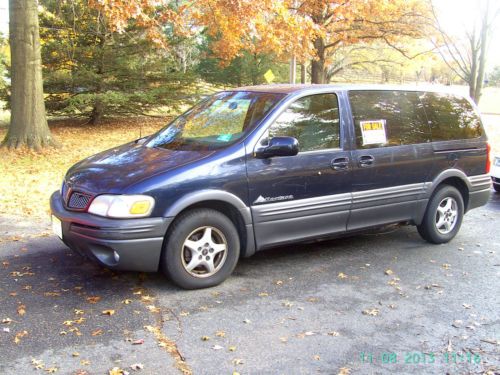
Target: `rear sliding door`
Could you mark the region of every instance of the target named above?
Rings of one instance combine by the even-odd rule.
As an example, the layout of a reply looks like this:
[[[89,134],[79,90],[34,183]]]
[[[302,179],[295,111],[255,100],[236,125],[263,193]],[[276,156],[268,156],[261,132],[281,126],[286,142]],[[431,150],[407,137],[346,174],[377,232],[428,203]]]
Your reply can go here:
[[[346,229],[351,230],[388,223],[414,219],[418,200],[423,198],[426,184],[429,180],[430,170],[433,158],[430,130],[421,98],[423,94],[418,92],[404,91],[363,90],[348,92],[355,133],[355,147],[352,153],[352,210]]]

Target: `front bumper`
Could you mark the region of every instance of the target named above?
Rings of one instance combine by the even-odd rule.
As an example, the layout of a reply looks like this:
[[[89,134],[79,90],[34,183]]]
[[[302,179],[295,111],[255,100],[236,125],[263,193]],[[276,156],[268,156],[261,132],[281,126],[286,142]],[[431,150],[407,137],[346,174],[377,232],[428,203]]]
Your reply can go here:
[[[491,175],[493,184],[497,186],[500,186],[500,165],[495,165],[493,164],[491,168],[490,175]],[[495,162],[496,164],[496,161]]]
[[[109,268],[123,270],[153,272],[158,270],[164,237],[169,225],[174,218],[111,219],[97,216],[83,212],[77,212],[69,211],[64,208],[60,193],[57,191],[52,194],[50,201],[51,211],[62,223],[63,242],[69,247],[84,256]]]

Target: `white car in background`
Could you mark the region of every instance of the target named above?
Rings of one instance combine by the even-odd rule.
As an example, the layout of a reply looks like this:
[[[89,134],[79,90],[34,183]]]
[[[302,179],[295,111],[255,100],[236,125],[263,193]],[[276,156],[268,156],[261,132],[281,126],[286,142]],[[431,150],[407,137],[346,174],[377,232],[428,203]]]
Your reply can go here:
[[[493,185],[494,188],[496,192],[500,192],[500,156],[495,156],[491,167],[491,174]]]

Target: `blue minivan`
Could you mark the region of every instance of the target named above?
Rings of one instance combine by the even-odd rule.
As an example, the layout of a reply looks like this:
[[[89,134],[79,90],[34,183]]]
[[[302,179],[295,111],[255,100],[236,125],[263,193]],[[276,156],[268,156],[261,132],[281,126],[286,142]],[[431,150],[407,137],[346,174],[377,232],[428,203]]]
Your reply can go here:
[[[155,271],[162,269],[174,283],[188,290],[218,285],[232,273],[240,256],[248,257],[259,251],[280,245],[327,238],[391,223],[407,223],[416,226],[424,240],[437,244],[449,241],[458,233],[464,213],[487,202],[491,190],[489,147],[477,110],[469,100],[451,93],[399,87],[340,85],[270,85],[240,88],[221,92],[207,98],[154,134],[87,158],[68,169],[61,188],[51,196],[52,227],[67,246],[109,268],[124,270]]]

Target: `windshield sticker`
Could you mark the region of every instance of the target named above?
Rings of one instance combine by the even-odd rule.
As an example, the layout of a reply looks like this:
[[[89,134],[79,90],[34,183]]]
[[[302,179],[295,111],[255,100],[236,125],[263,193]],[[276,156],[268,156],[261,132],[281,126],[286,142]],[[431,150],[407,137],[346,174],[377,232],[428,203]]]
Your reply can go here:
[[[213,136],[217,134],[234,134],[243,131],[245,119],[251,103],[251,99],[233,99],[227,100],[216,100],[209,106],[189,120],[184,127],[184,137],[188,137],[192,138]]]
[[[229,142],[232,137],[232,134],[222,134],[217,137],[217,141],[228,142]]]
[[[387,143],[387,139],[385,127],[386,120],[369,120],[367,121],[360,121],[360,125],[362,134],[363,141],[363,145],[378,144],[383,144]]]

